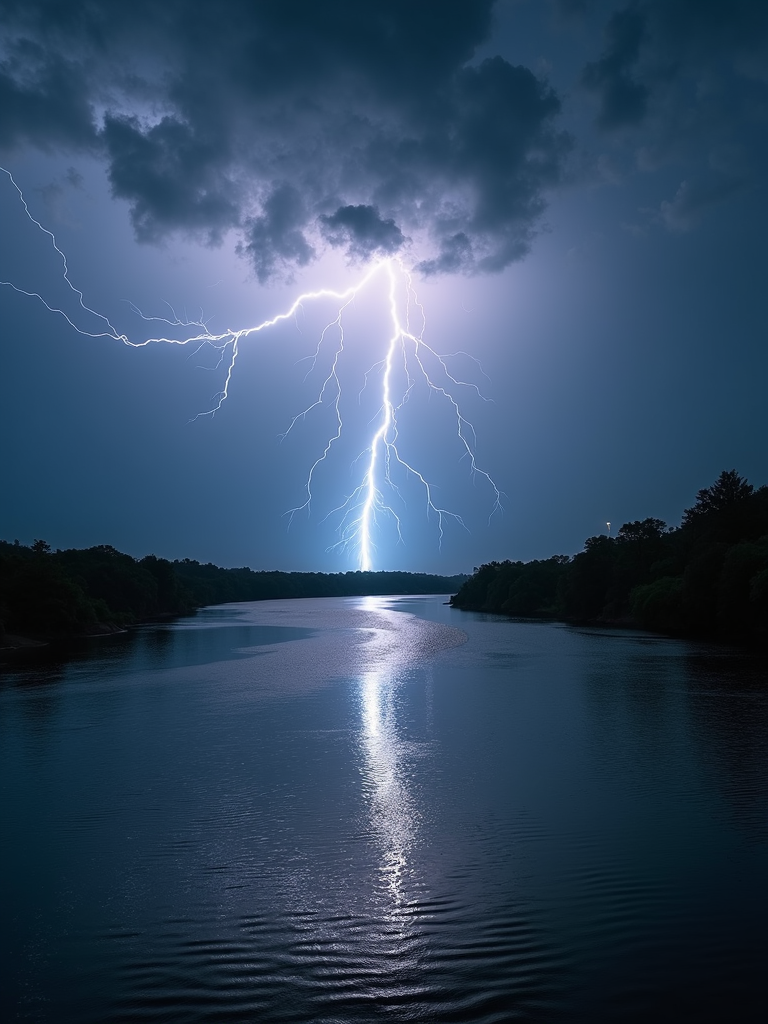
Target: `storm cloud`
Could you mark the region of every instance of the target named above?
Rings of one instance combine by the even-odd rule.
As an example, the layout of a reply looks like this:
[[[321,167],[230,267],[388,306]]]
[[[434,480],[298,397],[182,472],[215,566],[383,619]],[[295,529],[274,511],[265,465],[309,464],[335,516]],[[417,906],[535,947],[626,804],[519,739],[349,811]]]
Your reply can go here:
[[[326,2],[211,0],[96,4],[73,1],[0,2],[0,144],[6,152],[25,145],[98,154],[106,161],[113,194],[127,202],[137,238],[148,243],[182,231],[216,244],[230,231],[261,281],[305,266],[329,247],[341,247],[352,261],[403,251],[424,273],[498,271],[526,253],[545,205],[545,192],[559,181],[572,142],[557,125],[560,103],[554,91],[534,73],[498,57],[475,59],[491,28],[492,0],[380,0],[364,5],[348,0]]]
[[[587,65],[583,74],[583,84],[600,95],[601,105],[598,121],[602,128],[613,128],[642,121],[646,113],[648,90],[646,86],[633,78],[634,66],[638,59],[645,31],[645,19],[637,10],[630,8],[615,13],[609,21],[605,31],[607,46],[600,59]]]
[[[631,168],[647,172],[666,166],[682,168],[678,189],[652,212],[653,219],[675,233],[692,229],[706,210],[761,184],[768,173],[768,7],[752,0],[633,0],[612,10],[604,25],[602,50],[583,69],[580,83],[597,102],[596,123],[614,147],[628,146],[632,156]]]
[[[392,218],[383,221],[377,208],[364,205],[341,207],[331,216],[321,215],[323,234],[332,246],[345,246],[352,256],[367,259],[377,254],[388,255],[396,253],[403,245],[405,240],[401,231]]]

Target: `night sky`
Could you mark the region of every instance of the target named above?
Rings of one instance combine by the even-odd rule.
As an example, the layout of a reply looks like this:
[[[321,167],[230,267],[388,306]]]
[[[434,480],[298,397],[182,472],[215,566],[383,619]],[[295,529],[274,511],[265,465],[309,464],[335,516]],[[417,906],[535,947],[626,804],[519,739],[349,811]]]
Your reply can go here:
[[[54,233],[85,303],[137,343],[159,332],[137,314],[204,321],[211,333],[246,328],[286,310],[302,291],[349,288],[375,259],[396,258],[409,270],[426,315],[424,342],[446,358],[465,417],[475,427],[477,464],[501,490],[503,510],[494,514],[494,490],[461,449],[450,407],[418,380],[401,411],[400,451],[432,483],[435,503],[461,516],[466,528],[447,519],[442,542],[417,480],[406,474],[392,503],[401,521],[401,541],[390,516],[376,532],[375,568],[453,573],[495,558],[528,559],[578,551],[586,537],[650,515],[677,526],[684,508],[725,469],[735,468],[756,485],[768,482],[768,202],[768,5],[752,0],[637,0],[628,4],[569,0],[390,0],[368,3],[213,0],[113,3],[0,0],[0,161],[23,191],[31,214]],[[312,362],[324,326],[335,319],[339,303],[305,302],[294,317],[243,341],[223,407],[209,417],[227,370],[215,348],[156,344],[141,348],[79,333],[37,299],[0,287],[2,485],[0,537],[67,547],[107,543],[127,552],[271,569],[340,571],[358,567],[356,547],[338,548],[339,504],[360,484],[363,451],[381,413],[377,385],[390,326],[385,277],[371,280],[346,312],[341,387],[345,431],[315,475],[312,509],[285,516],[304,501],[307,473],[336,429],[334,402],[327,399],[286,430],[315,400],[328,370],[327,348]],[[77,305],[49,239],[27,219],[10,178],[0,174],[0,277],[64,310],[82,331],[98,334],[105,323]]]

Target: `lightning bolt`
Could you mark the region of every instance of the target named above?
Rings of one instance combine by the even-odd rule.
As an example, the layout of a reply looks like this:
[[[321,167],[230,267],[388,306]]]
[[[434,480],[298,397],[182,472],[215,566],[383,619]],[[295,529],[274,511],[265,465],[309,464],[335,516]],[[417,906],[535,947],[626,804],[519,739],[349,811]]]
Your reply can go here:
[[[399,417],[418,382],[449,408],[462,458],[468,461],[471,479],[485,481],[491,497],[489,520],[502,509],[502,494],[492,477],[476,463],[476,431],[464,415],[457,395],[467,388],[486,401],[476,384],[455,377],[449,368],[449,356],[441,355],[425,341],[426,315],[416,293],[410,272],[398,256],[373,260],[356,283],[343,290],[322,289],[301,293],[288,309],[255,325],[212,334],[201,313],[197,321],[179,317],[171,306],[169,317],[147,316],[131,302],[130,309],[146,323],[163,323],[179,332],[134,340],[119,331],[106,316],[87,305],[82,291],[71,282],[67,258],[52,232],[33,216],[21,189],[8,169],[0,167],[11,183],[29,221],[48,238],[61,264],[63,280],[74,296],[81,312],[97,319],[95,330],[78,325],[66,311],[48,302],[39,292],[27,290],[6,279],[0,285],[43,304],[50,313],[62,317],[73,330],[88,338],[107,338],[137,349],[156,344],[190,346],[194,353],[207,346],[220,353],[217,366],[223,368],[224,380],[210,407],[193,417],[215,416],[226,402],[240,349],[246,340],[282,322],[294,319],[305,304],[331,300],[338,310],[320,334],[307,377],[317,365],[329,336],[336,334],[329,367],[314,401],[290,421],[283,438],[320,406],[331,404],[336,426],[308,471],[304,487],[304,500],[286,513],[291,523],[298,512],[310,512],[315,478],[344,432],[339,367],[345,352],[344,314],[357,297],[375,278],[385,278],[388,301],[389,333],[382,358],[366,371],[363,391],[378,375],[381,399],[370,439],[353,464],[362,462],[364,469],[358,486],[324,517],[338,516],[338,542],[331,547],[356,550],[359,569],[369,571],[373,568],[375,548],[374,536],[383,518],[391,519],[402,542],[401,520],[394,505],[403,501],[394,473],[395,468],[421,488],[427,519],[435,522],[440,546],[449,520],[466,530],[462,516],[438,504],[434,486],[421,470],[401,452]],[[395,378],[398,370],[404,383],[398,391]],[[418,330],[410,326],[413,318],[420,322]]]

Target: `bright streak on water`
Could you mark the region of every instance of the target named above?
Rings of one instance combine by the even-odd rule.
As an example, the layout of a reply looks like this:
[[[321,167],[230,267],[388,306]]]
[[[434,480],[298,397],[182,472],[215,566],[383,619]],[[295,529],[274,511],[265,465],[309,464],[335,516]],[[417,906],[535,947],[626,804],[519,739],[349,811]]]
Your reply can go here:
[[[768,949],[765,862],[768,846],[768,700],[765,657],[636,634],[497,620],[455,612],[436,598],[371,598],[227,605],[95,645],[81,657],[7,669],[0,676],[0,875],[4,885],[0,932],[0,1019],[52,1024],[262,1022],[300,1024],[567,1022],[762,1022]]]
[[[402,898],[402,874],[407,864],[407,853],[414,836],[413,811],[409,804],[408,793],[399,775],[397,731],[391,719],[394,713],[392,692],[383,692],[380,674],[375,671],[365,674],[361,686],[363,709],[363,722],[362,739],[366,759],[365,780],[370,806],[372,827],[378,835],[382,849],[382,874],[398,903]]]

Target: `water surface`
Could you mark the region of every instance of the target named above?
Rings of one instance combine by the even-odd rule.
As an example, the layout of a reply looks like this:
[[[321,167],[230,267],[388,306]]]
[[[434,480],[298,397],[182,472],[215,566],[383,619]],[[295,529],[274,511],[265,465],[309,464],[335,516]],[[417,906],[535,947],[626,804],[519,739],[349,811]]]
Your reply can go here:
[[[228,605],[96,643],[73,659],[16,665],[0,675],[1,1019],[43,1022],[240,1022],[765,1021],[768,950],[768,692],[765,661],[757,656],[650,636],[493,619],[449,609],[442,598],[368,598]]]

